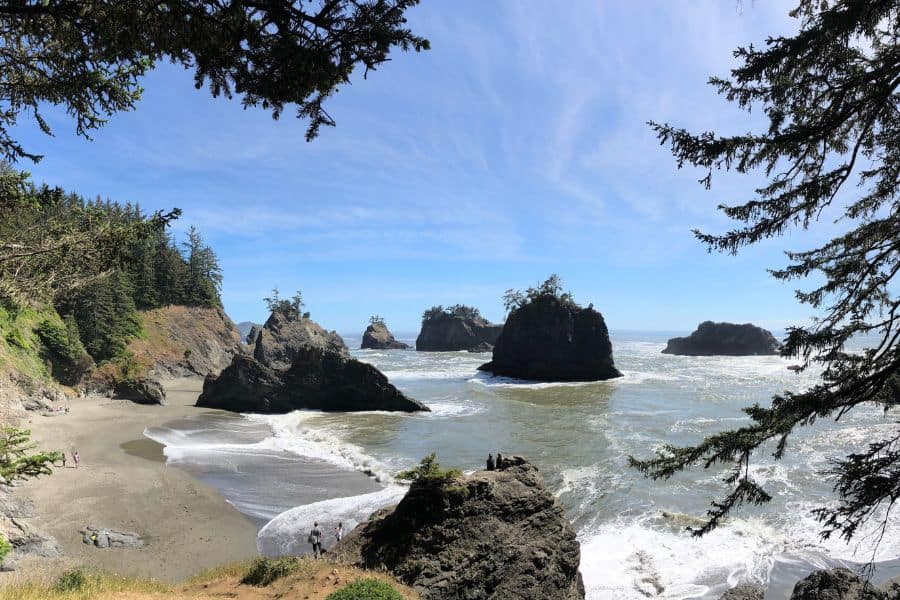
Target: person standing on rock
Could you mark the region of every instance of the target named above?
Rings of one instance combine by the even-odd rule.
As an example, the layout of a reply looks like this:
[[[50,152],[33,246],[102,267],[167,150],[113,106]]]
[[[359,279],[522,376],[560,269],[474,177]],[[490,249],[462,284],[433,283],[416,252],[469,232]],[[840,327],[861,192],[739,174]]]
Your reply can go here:
[[[489,455],[486,462],[486,467],[487,471],[493,471],[495,468],[495,464],[494,459],[492,454],[489,454]]]
[[[502,455],[498,452],[496,460],[496,470],[502,470],[503,466],[503,459]]]
[[[314,527],[309,534],[308,541],[312,546],[314,558],[319,559],[322,553],[322,547],[321,543],[322,537],[322,532],[319,528],[318,522],[314,522]]]
[[[343,526],[342,522],[339,522],[334,531],[335,531],[335,537],[337,542],[340,542],[343,536]]]

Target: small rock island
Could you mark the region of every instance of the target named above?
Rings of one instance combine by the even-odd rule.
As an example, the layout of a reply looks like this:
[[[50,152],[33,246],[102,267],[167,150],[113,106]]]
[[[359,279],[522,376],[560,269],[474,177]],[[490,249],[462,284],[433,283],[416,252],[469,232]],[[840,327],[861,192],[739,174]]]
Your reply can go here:
[[[523,293],[509,289],[504,297],[506,305],[511,312],[493,350],[492,360],[478,368],[498,375],[540,381],[595,381],[616,378],[622,375],[614,365],[611,340],[603,316],[593,309],[593,304],[584,309],[573,301],[570,294],[562,292],[559,277],[554,275],[542,284]]]
[[[409,349],[408,345],[402,342],[397,341],[387,327],[385,322],[382,317],[375,315],[370,318],[370,323],[364,333],[362,338],[361,349]]]
[[[459,304],[445,308],[439,305],[434,306],[423,313],[421,330],[416,341],[416,351],[487,351],[487,346],[493,347],[503,328],[503,324],[493,324],[482,317],[478,309],[473,307]]]
[[[770,331],[749,323],[745,324],[706,321],[699,324],[696,330],[688,336],[669,339],[666,348],[661,351],[665,354],[696,356],[746,356],[779,354],[780,344]]]

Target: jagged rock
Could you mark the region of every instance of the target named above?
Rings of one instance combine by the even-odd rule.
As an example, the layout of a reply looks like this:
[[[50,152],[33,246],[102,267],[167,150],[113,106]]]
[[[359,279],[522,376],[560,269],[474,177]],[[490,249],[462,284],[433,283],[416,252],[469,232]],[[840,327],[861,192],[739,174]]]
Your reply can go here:
[[[473,353],[481,353],[492,352],[494,347],[491,343],[483,342],[472,348],[468,349],[468,352]]]
[[[249,346],[254,346],[259,336],[259,334],[262,328],[261,325],[253,324],[246,336],[245,343]]]
[[[28,398],[22,402],[23,409],[30,411],[36,411],[51,410],[51,405],[47,401],[42,398]]]
[[[159,381],[143,378],[136,380],[126,380],[118,383],[115,388],[116,397],[129,400],[142,404],[153,404],[166,405],[166,396],[164,388]]]
[[[770,355],[779,353],[780,345],[771,332],[751,324],[715,323],[711,321],[701,322],[693,333],[686,337],[671,338],[662,353],[679,355],[700,356],[726,355],[731,356],[758,355]]]
[[[814,572],[796,584],[789,600],[888,600],[888,595],[865,581],[849,570],[844,568],[834,568],[836,569],[823,570]]]
[[[512,311],[493,349],[492,361],[478,368],[499,375],[532,380],[553,381],[591,381],[611,379],[622,376],[614,364],[608,330],[602,315],[591,307],[582,308],[576,304],[551,295],[535,297],[526,304]]]
[[[204,383],[203,392],[197,400],[197,406],[223,409],[238,412],[285,413],[300,409],[314,409],[330,411],[384,410],[393,411],[428,411],[427,407],[416,401],[408,398],[388,382],[387,378],[373,366],[320,348],[300,347],[294,353],[293,365],[284,372],[272,369],[250,357],[237,356],[229,367],[217,378],[208,377]]]
[[[720,600],[764,600],[765,593],[765,589],[761,586],[749,584],[742,584],[728,590],[720,597]]]
[[[347,557],[366,568],[386,568],[401,580],[415,588],[425,600],[467,598],[565,600],[583,599],[585,592],[579,568],[580,550],[576,535],[560,504],[545,487],[537,468],[520,457],[512,457],[508,467],[497,471],[480,471],[459,478],[448,486],[438,487],[414,483],[399,504],[379,511],[347,535],[331,552]]]
[[[126,532],[93,526],[87,526],[81,531],[83,543],[95,546],[102,549],[111,548],[141,548],[145,543],[139,534],[132,532]]]
[[[282,370],[289,368],[298,352],[305,348],[318,348],[332,352],[345,357],[349,357],[349,351],[342,338],[335,331],[329,332],[310,319],[278,311],[274,311],[257,334],[253,351],[253,357],[265,366],[273,369]]]
[[[254,329],[260,327],[253,322],[245,321],[236,324],[236,328],[240,336],[241,342],[250,344],[251,342],[248,341],[250,334]]]
[[[15,518],[9,518],[11,525],[4,533],[18,555],[34,555],[49,558],[61,556],[61,551],[56,539],[36,529],[25,521]]]
[[[409,349],[407,344],[397,341],[388,329],[386,325],[382,323],[373,323],[368,326],[363,335],[361,346],[362,349]]]
[[[503,328],[503,324],[493,324],[481,317],[467,318],[448,315],[423,320],[420,332],[416,340],[416,351],[457,351],[468,350],[476,347],[483,343],[494,344]]]

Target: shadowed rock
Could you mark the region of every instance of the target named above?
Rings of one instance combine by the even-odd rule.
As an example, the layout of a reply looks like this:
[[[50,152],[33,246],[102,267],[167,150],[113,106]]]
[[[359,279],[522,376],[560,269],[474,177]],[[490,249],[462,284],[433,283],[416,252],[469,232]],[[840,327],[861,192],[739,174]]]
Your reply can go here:
[[[256,335],[254,340],[253,357],[262,364],[273,369],[286,369],[290,367],[296,355],[304,348],[320,348],[349,358],[348,349],[342,338],[335,331],[329,332],[310,319],[278,311],[274,311]]]
[[[493,324],[480,317],[470,318],[445,315],[440,317],[423,320],[421,329],[416,341],[416,351],[460,351],[473,349],[484,343],[494,344],[503,328],[502,324]]]
[[[153,404],[166,405],[166,396],[165,391],[159,381],[147,378],[143,378],[136,380],[128,380],[120,382],[116,385],[115,390],[116,397],[129,400],[142,404]]]
[[[362,349],[409,349],[407,344],[397,341],[384,323],[377,322],[369,325],[363,335],[361,346]]]
[[[780,345],[771,332],[751,324],[715,323],[708,320],[699,325],[697,329],[687,337],[679,337],[670,339],[662,353],[679,355],[698,356],[726,355],[733,356],[756,355],[773,355],[779,352]]]
[[[796,584],[789,600],[888,600],[889,595],[866,582],[848,569],[837,568],[814,572]]]

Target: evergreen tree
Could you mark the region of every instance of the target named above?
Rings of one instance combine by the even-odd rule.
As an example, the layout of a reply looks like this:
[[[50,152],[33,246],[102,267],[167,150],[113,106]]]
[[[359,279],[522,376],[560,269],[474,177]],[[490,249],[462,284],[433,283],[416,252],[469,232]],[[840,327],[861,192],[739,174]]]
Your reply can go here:
[[[730,253],[798,227],[813,227],[821,215],[840,216],[844,232],[824,244],[806,251],[786,253],[789,265],[771,272],[781,281],[813,277],[815,288],[796,293],[799,300],[822,312],[814,325],[789,328],[782,354],[800,358],[802,370],[818,362],[824,369],[821,382],[806,391],[777,394],[769,407],[755,405],[746,409],[751,424],[711,436],[694,447],[666,447],[655,459],[631,461],[651,478],[667,478],[690,465],[730,466],[725,481],[729,492],[712,506],[707,524],[695,531],[698,536],[714,529],[735,506],[765,503],[771,496],[753,479],[747,466],[767,442],[773,443],[775,460],[788,453],[792,431],[822,418],[840,418],[866,402],[888,410],[900,403],[900,302],[896,278],[900,264],[900,0],[801,0],[793,14],[800,22],[797,35],[768,39],[765,48],[740,48],[734,53],[740,63],[728,79],[710,79],[720,93],[746,110],[761,107],[769,122],[765,130],[741,135],[694,134],[667,124],[650,123],[662,143],[670,145],[679,166],[692,164],[706,172],[701,182],[709,189],[714,169],[763,172],[769,180],[746,202],[720,208],[740,225],[724,234],[695,233],[710,249]],[[835,460],[831,471],[839,501],[816,510],[826,538],[836,533],[849,541],[865,521],[877,516],[884,532],[889,513],[900,494],[900,436],[900,432],[883,439],[873,438],[867,448]],[[873,336],[877,341],[862,353],[849,353],[844,347],[854,336]]]

